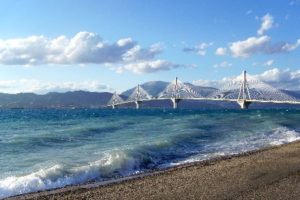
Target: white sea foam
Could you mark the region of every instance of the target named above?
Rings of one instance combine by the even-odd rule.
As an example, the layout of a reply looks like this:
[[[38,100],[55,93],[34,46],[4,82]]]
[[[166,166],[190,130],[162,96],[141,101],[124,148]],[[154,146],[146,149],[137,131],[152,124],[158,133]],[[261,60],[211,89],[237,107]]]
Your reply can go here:
[[[116,149],[102,153],[101,159],[78,166],[70,166],[59,164],[51,166],[23,176],[11,176],[0,180],[0,198],[37,191],[62,187],[68,185],[84,183],[90,180],[102,180],[106,178],[112,178],[120,176],[127,176],[132,174],[141,172],[140,166],[144,155],[137,152],[130,154],[135,151],[132,148],[131,151]],[[300,133],[282,126],[273,129],[273,130],[267,133],[257,133],[250,136],[244,136],[231,138],[214,143],[207,144],[204,149],[198,154],[183,160],[170,163],[163,162],[158,168],[164,168],[176,165],[204,160],[219,156],[235,154],[272,145],[278,145],[299,140],[300,140]]]
[[[285,127],[280,126],[272,130],[270,134],[259,134],[251,137],[243,138],[239,140],[234,140],[229,142],[227,141],[223,141],[213,144],[207,145],[205,149],[210,149],[211,153],[204,153],[202,152],[196,155],[190,157],[182,161],[175,162],[165,165],[165,167],[175,166],[183,164],[196,162],[213,158],[221,156],[230,155],[236,154],[244,152],[258,149],[263,147],[274,146],[292,142],[300,140],[300,133],[294,130],[291,130]]]
[[[113,151],[110,153],[105,153],[103,158],[97,161],[90,163],[86,165],[75,167],[71,167],[63,166],[58,164],[45,169],[41,169],[36,172],[22,176],[11,176],[0,180],[0,198],[3,198],[11,196],[33,192],[50,189],[62,187],[68,185],[72,185],[81,183],[86,182],[90,180],[94,180],[102,176],[110,177],[118,170],[119,175],[126,176],[138,172],[133,170],[139,162],[132,157],[128,156],[126,152],[120,151]]]
[[[38,171],[27,175],[16,177],[18,176],[13,176],[0,180],[0,198],[21,194],[37,191],[55,188],[61,187],[72,184],[80,183],[83,181],[88,180],[97,176],[97,172],[93,170],[85,169],[80,170],[74,169],[74,174],[72,174],[65,169],[65,168],[60,165],[55,165],[46,169],[41,169]]]
[[[284,127],[281,127],[274,130],[274,139],[276,140],[271,140],[270,143],[272,145],[279,145],[292,142],[295,141],[300,140],[300,133],[294,130],[290,130]]]

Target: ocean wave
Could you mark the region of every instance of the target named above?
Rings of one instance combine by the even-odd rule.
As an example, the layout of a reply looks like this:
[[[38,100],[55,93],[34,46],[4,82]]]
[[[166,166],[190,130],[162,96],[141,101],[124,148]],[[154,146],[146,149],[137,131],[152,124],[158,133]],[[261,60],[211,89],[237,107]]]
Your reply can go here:
[[[86,182],[95,180],[99,181],[111,178],[122,176],[127,176],[133,174],[139,173],[141,171],[139,169],[140,161],[131,156],[126,153],[126,151],[115,150],[109,153],[104,153],[104,157],[102,159],[92,162],[88,163],[87,165],[79,166],[72,167],[67,165],[57,164],[53,166],[22,176],[11,176],[0,180],[0,198],[3,198],[11,196],[33,192],[50,189],[58,188],[63,187],[69,185],[74,185]]]
[[[275,146],[284,144],[300,140],[300,132],[295,131],[283,126],[279,126],[266,133],[261,133],[248,137],[240,138],[229,141],[222,141],[211,144],[206,145],[205,149],[198,154],[185,159],[178,162],[172,162],[168,164],[164,165],[164,167],[175,166],[183,164],[196,162],[213,158],[221,156],[232,155],[259,149],[264,147]]]
[[[113,119],[105,118],[85,119],[86,113],[77,120],[70,117],[65,121],[59,117],[45,117],[45,121],[38,120],[33,123],[26,122],[26,129],[20,127],[16,130],[11,128],[7,129],[7,134],[2,133],[0,149],[1,159],[7,162],[0,162],[0,198],[37,191],[56,188],[93,181],[102,181],[145,172],[149,170],[162,169],[175,165],[209,159],[215,157],[243,152],[300,140],[300,131],[298,122],[299,112],[280,114],[276,111],[211,111],[207,112],[185,111],[169,111],[165,114],[160,111],[152,111],[118,110]],[[106,111],[99,111],[99,116],[106,115]],[[53,126],[52,123],[64,124],[62,126]],[[19,120],[12,124],[22,124]],[[0,128],[7,128],[5,123]],[[68,111],[71,115],[73,111]]]
[[[300,140],[300,133],[294,130],[289,130],[288,128],[284,127],[280,127],[274,130],[273,138],[270,139],[269,144],[274,145],[279,145],[292,142],[299,140]]]
[[[215,157],[235,154],[260,148],[272,145],[277,145],[300,140],[300,133],[285,127],[278,127],[267,133],[254,135],[255,136],[241,138],[230,141],[221,141],[206,145],[205,148],[198,152],[195,151],[191,157],[184,158],[169,142],[163,144],[159,143],[152,145],[146,145],[142,147],[131,149],[117,149],[101,153],[102,157],[100,159],[81,166],[70,166],[61,164],[57,164],[47,168],[22,176],[11,176],[0,180],[0,198],[4,198],[10,196],[38,191],[63,187],[69,185],[74,185],[84,183],[90,181],[101,181],[136,174],[152,168],[162,169],[167,167],[209,159]],[[187,155],[192,152],[187,152]],[[173,149],[176,153],[172,152]]]

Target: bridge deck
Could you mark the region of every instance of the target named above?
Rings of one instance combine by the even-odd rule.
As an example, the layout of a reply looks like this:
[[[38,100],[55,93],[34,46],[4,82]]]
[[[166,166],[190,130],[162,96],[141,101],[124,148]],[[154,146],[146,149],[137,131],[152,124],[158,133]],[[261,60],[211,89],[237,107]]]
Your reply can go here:
[[[253,102],[262,103],[267,103],[284,104],[299,104],[300,106],[300,101],[285,101],[267,100],[259,100],[254,99],[250,100],[245,100],[248,102],[255,103]],[[211,101],[218,101],[233,102],[237,102],[240,100],[238,99],[231,99],[213,98],[204,98],[200,97],[202,98],[177,98],[180,100],[197,100],[202,101],[206,100]],[[142,99],[138,100],[141,102],[154,101],[165,100],[169,100],[172,98],[154,98],[150,99]],[[125,101],[114,104],[115,106],[128,104],[131,103],[135,103],[135,101],[133,100],[129,101]],[[107,106],[107,107],[112,106],[112,104],[108,105]]]

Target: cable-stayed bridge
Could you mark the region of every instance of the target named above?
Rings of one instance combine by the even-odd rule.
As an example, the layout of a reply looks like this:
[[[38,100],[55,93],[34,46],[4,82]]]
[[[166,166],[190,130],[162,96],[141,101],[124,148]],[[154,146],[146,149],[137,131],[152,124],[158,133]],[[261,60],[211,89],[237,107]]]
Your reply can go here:
[[[153,97],[145,90],[139,85],[136,87],[128,98],[129,99],[124,100],[115,92],[107,105],[109,107],[115,108],[121,105],[132,103],[135,103],[137,109],[139,109],[142,103],[148,101],[171,100],[174,110],[178,107],[179,102],[183,100],[199,100],[219,101],[236,102],[240,105],[241,109],[247,109],[251,103],[266,103],[289,104],[300,104],[300,99],[291,96],[280,90],[275,88],[268,84],[258,79],[253,76],[247,75],[245,70],[241,75],[234,79],[229,80],[224,82],[220,88],[208,95],[206,92],[193,89],[190,85],[182,82],[177,78],[173,81],[157,96]]]

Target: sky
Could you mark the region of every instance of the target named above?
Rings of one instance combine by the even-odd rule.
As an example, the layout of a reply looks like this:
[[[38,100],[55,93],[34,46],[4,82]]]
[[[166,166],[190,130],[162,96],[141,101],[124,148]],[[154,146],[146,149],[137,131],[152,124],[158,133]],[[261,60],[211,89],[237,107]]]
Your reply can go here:
[[[218,81],[223,80],[240,75],[243,70],[269,84],[281,89],[300,90],[300,0],[184,0],[153,0],[149,1],[133,0],[53,0],[49,1],[31,0],[0,0],[0,92],[10,93],[31,92],[42,94],[53,91],[62,92],[66,91],[83,90],[100,92],[105,91],[116,91],[120,92],[144,82],[157,80],[171,81],[177,76],[182,81],[207,86]]]

